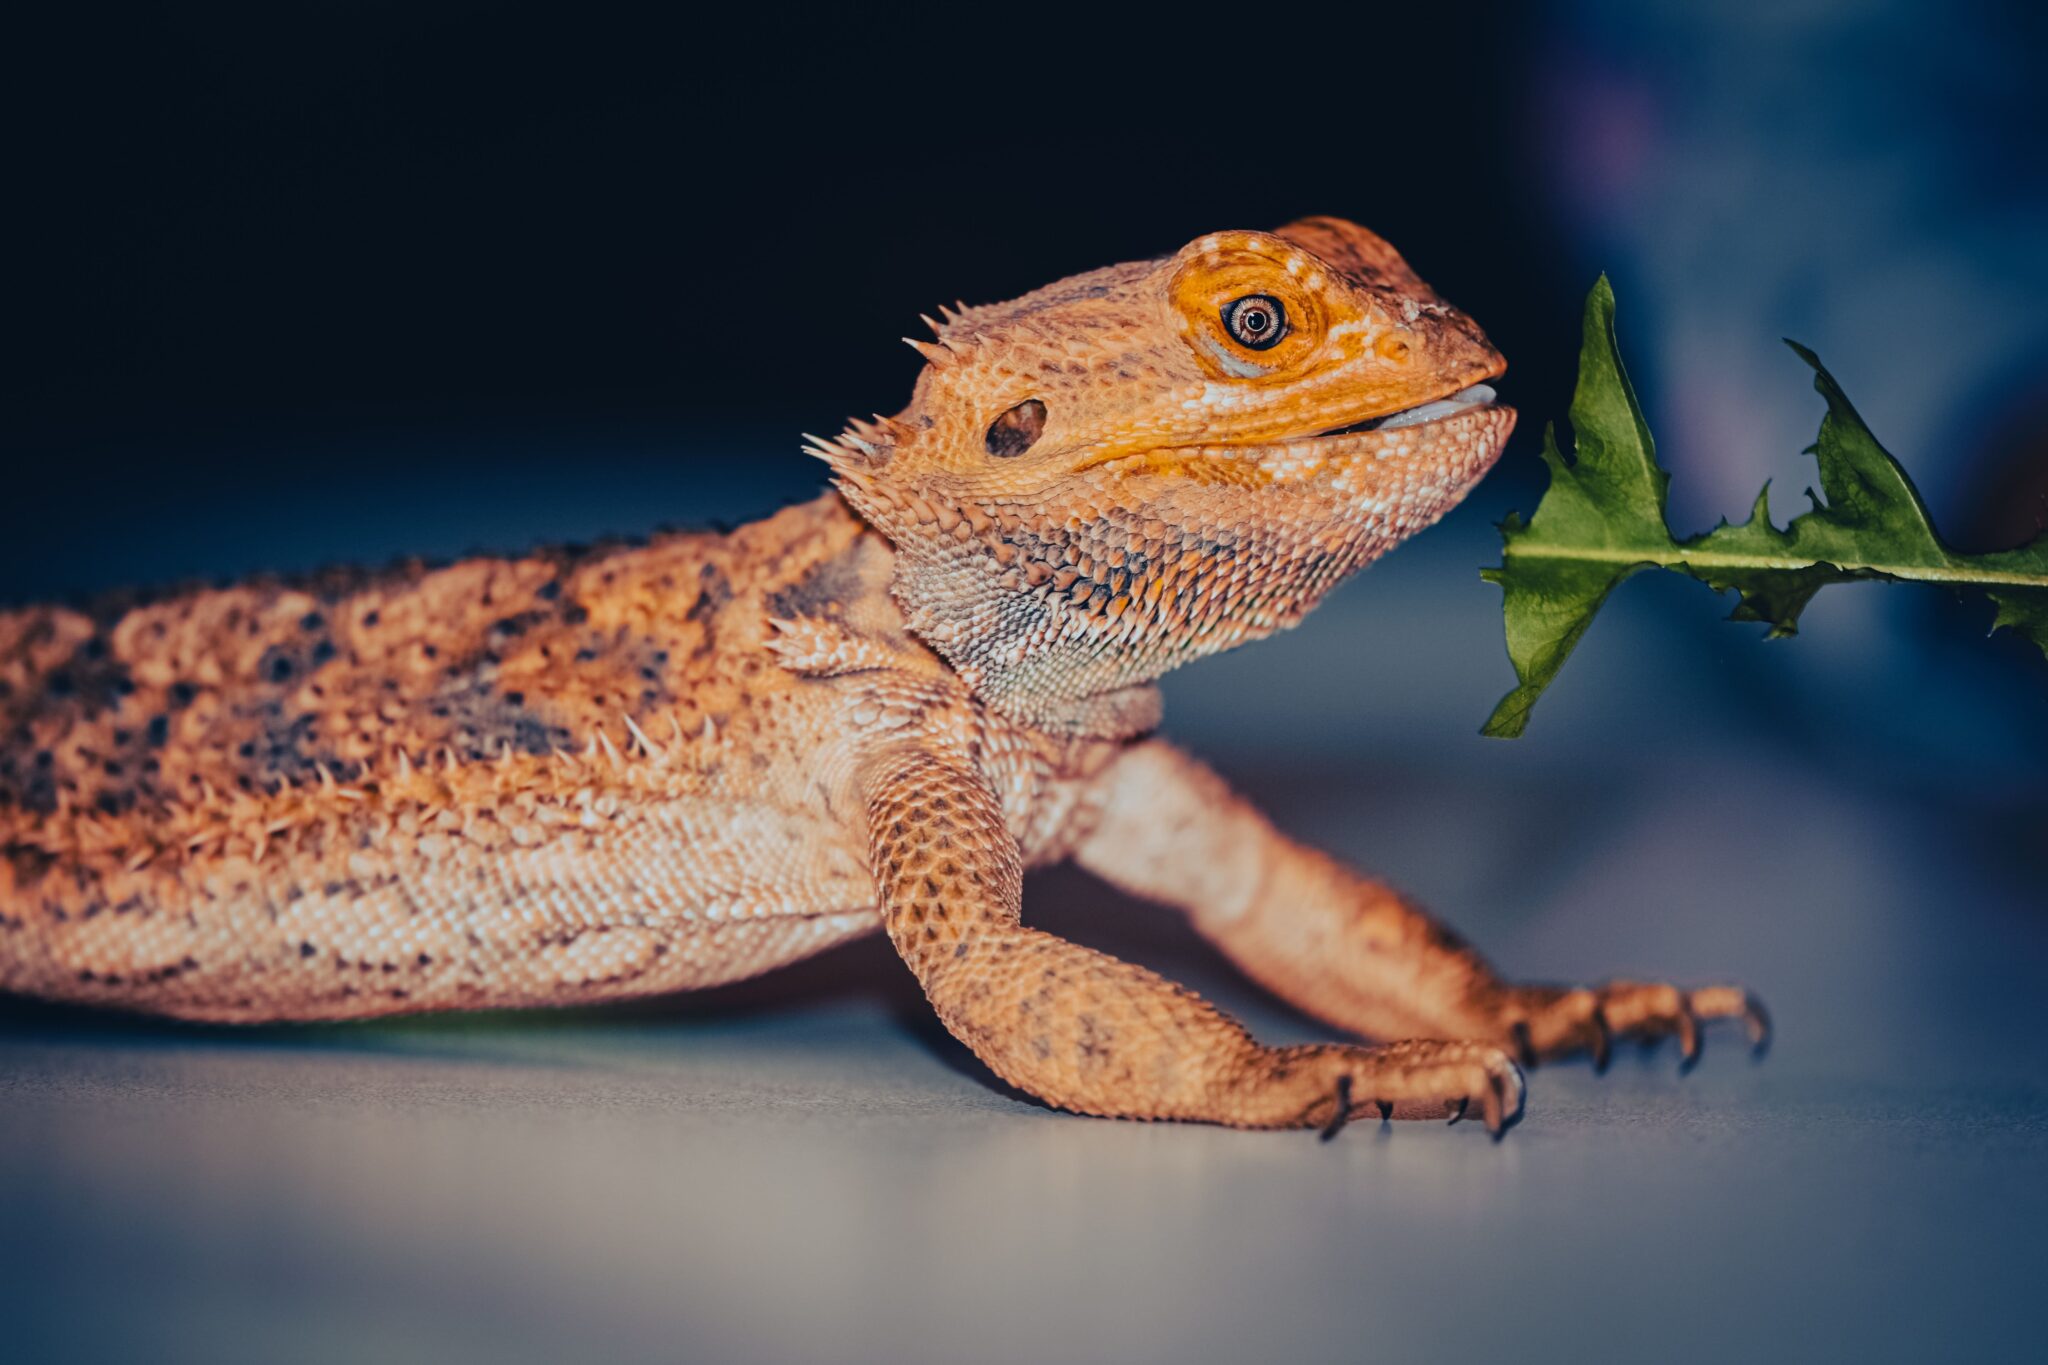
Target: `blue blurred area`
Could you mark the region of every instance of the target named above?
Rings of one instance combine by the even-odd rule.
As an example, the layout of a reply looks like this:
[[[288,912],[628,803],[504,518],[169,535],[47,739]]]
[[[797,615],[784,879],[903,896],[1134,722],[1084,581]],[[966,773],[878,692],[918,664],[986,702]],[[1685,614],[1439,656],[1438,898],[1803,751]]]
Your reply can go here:
[[[2044,104],[2037,77],[2044,21],[2036,8],[1972,0],[1940,11],[1898,0],[1719,6],[1588,2],[1573,4],[1547,37],[1538,98],[1576,262],[1612,273],[1635,320],[1632,349],[1656,383],[1656,419],[1685,475],[1674,489],[1675,520],[1687,530],[1743,510],[1767,477],[1798,487],[1791,454],[1811,440],[1813,422],[1800,371],[1774,343],[1789,335],[1820,351],[1953,528],[1989,483],[1986,443],[1994,427],[2024,404],[2040,404],[2048,339],[2048,259],[2039,248],[2048,210],[2048,179],[2032,173]]]
[[[1781,521],[1803,507],[1818,409],[1805,371],[1775,340],[1792,336],[1820,352],[1882,440],[1902,459],[1951,542],[1968,549],[2006,548],[2048,526],[2048,259],[2048,178],[2025,171],[2038,157],[2043,14],[2035,7],[1970,2],[1933,12],[1924,4],[1823,2],[1786,5],[1572,4],[1547,36],[1536,99],[1544,112],[1544,152],[1559,176],[1558,204],[1584,272],[1607,269],[1620,290],[1622,340],[1673,475],[1671,521],[1681,535],[1742,516],[1767,480]],[[1789,666],[1830,725],[1882,743],[1904,767],[1975,771],[1974,755],[2040,749],[2040,678],[2005,662],[2022,650],[2006,649],[1982,685],[2016,684],[1996,703],[1899,705],[1982,660],[1965,661],[1956,643],[1989,615],[1981,601],[1956,612],[1932,593],[1826,594]]]
[[[1533,434],[1567,404],[1583,288],[1604,268],[1617,284],[1622,344],[1672,474],[1676,530],[1744,513],[1764,479],[1794,509],[1822,405],[1780,335],[1817,348],[1961,545],[1987,549],[2031,535],[2048,482],[2040,375],[2048,350],[2048,186],[2037,172],[2043,21],[2026,5],[1580,3],[1432,15],[1246,16],[1227,35],[1182,21],[729,20],[651,11],[616,21],[461,4],[135,15],[28,46],[51,83],[24,159],[4,423],[0,601],[750,518],[820,486],[795,434],[902,400],[915,360],[891,339],[940,299],[987,299],[1217,227],[1335,211],[1379,227],[1503,345],[1524,433],[1466,506],[1340,593],[1298,631],[1170,678],[1167,725],[1298,832],[1412,890],[1521,976],[1741,978],[1771,1001],[1782,1036],[1759,1067],[1722,1035],[1684,1082],[1667,1054],[1538,1072],[1527,1121],[1496,1149],[1468,1128],[1358,1126],[1339,1142],[1061,1119],[1005,1091],[936,1027],[907,974],[872,941],[758,983],[627,1010],[232,1032],[0,1004],[0,1270],[8,1340],[24,1359],[1346,1360],[1360,1358],[1920,1360],[2025,1349],[2048,1175],[2048,1071],[2033,1040],[2048,946],[2048,662],[1989,625],[1984,603],[1907,585],[1828,588],[1793,641],[1764,643],[1699,585],[1662,573],[1621,588],[1516,743],[1475,731],[1507,686],[1490,522],[1540,493]],[[1185,980],[1278,1041],[1322,1036],[1234,974],[1175,919],[1062,870],[1032,880],[1029,918]]]

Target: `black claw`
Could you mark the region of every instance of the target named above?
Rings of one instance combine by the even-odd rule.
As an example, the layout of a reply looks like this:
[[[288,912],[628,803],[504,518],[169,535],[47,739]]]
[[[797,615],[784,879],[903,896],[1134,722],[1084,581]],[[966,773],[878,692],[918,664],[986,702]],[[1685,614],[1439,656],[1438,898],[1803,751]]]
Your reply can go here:
[[[1469,1105],[1469,1097],[1462,1097],[1456,1101],[1455,1110],[1448,1121],[1448,1125],[1455,1125],[1465,1118]]]
[[[1377,1107],[1382,1121],[1387,1122],[1391,1120],[1394,1110],[1394,1105],[1392,1101],[1384,1100],[1378,1100]]]
[[[1512,1025],[1511,1033],[1517,1052],[1519,1062],[1524,1068],[1533,1070],[1537,1065],[1537,1056],[1533,1045],[1529,1023],[1525,1020],[1518,1020]]]
[[[1320,1132],[1320,1141],[1327,1142],[1333,1140],[1349,1122],[1351,1109],[1351,1077],[1341,1074],[1336,1083],[1336,1111]]]
[[[1592,1066],[1596,1075],[1606,1073],[1611,1062],[1612,1030],[1602,1005],[1595,1005],[1590,1020],[1595,1034],[1592,1046]]]
[[[1520,1108],[1510,1113],[1509,1106],[1509,1091],[1505,1084],[1497,1079],[1492,1083],[1492,1093],[1499,1119],[1498,1124],[1489,1124],[1489,1135],[1497,1144],[1519,1120],[1521,1116]]]

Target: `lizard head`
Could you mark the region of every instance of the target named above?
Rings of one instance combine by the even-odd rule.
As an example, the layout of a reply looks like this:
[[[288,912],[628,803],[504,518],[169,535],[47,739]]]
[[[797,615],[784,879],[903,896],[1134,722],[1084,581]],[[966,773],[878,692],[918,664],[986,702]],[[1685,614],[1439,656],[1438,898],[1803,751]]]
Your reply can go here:
[[[1004,304],[942,311],[934,340],[910,342],[927,358],[908,408],[815,443],[845,497],[897,547],[894,591],[912,626],[993,706],[1042,725],[1074,720],[1090,700],[1149,681],[1179,663],[1294,624],[1337,582],[1452,508],[1496,460],[1516,416],[1485,386],[1506,364],[1473,322],[1441,301],[1384,240],[1347,221],[1314,217],[1271,232],[1235,231],[1202,236],[1170,257],[1086,272]]]

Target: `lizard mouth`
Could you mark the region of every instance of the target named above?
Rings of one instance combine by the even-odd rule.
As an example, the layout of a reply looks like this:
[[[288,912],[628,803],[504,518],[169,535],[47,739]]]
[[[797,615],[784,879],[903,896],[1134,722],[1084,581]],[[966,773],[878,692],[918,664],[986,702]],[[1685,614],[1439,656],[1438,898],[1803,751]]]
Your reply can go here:
[[[1426,402],[1410,408],[1349,424],[1320,433],[1310,439],[1318,440],[1376,431],[1385,431],[1437,422],[1475,409],[1494,406],[1497,395],[1491,386],[1481,383],[1472,385],[1446,397]]]
[[[1326,468],[1331,461],[1404,462],[1415,460],[1462,467],[1474,479],[1497,459],[1516,420],[1514,408],[1498,403],[1492,386],[1479,382],[1444,397],[1308,435],[1240,447],[1240,454],[1254,459],[1269,472],[1298,476]]]
[[[1309,472],[1332,460],[1407,461],[1411,459],[1477,467],[1468,471],[1472,478],[1485,471],[1500,454],[1517,418],[1514,408],[1498,403],[1493,387],[1479,382],[1448,395],[1407,408],[1295,438],[1254,445],[1246,449],[1270,469]]]
[[[1329,467],[1332,461],[1404,462],[1414,457],[1467,467],[1466,478],[1476,478],[1498,458],[1516,421],[1515,409],[1497,402],[1492,386],[1480,383],[1408,408],[1311,433],[1284,438],[1209,442],[1185,446],[1107,451],[1084,460],[1075,471],[1105,465],[1155,469],[1189,467],[1192,461],[1253,467],[1280,481],[1296,481]]]

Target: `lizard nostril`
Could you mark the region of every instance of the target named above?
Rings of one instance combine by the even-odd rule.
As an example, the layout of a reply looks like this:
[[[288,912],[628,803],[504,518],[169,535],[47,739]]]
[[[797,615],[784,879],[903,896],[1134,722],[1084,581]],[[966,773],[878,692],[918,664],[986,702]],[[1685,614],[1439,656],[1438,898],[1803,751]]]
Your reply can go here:
[[[984,443],[989,454],[1001,457],[1013,457],[1024,453],[1038,440],[1043,431],[1047,416],[1046,406],[1040,400],[1030,399],[1016,405],[1001,414],[988,428]]]

